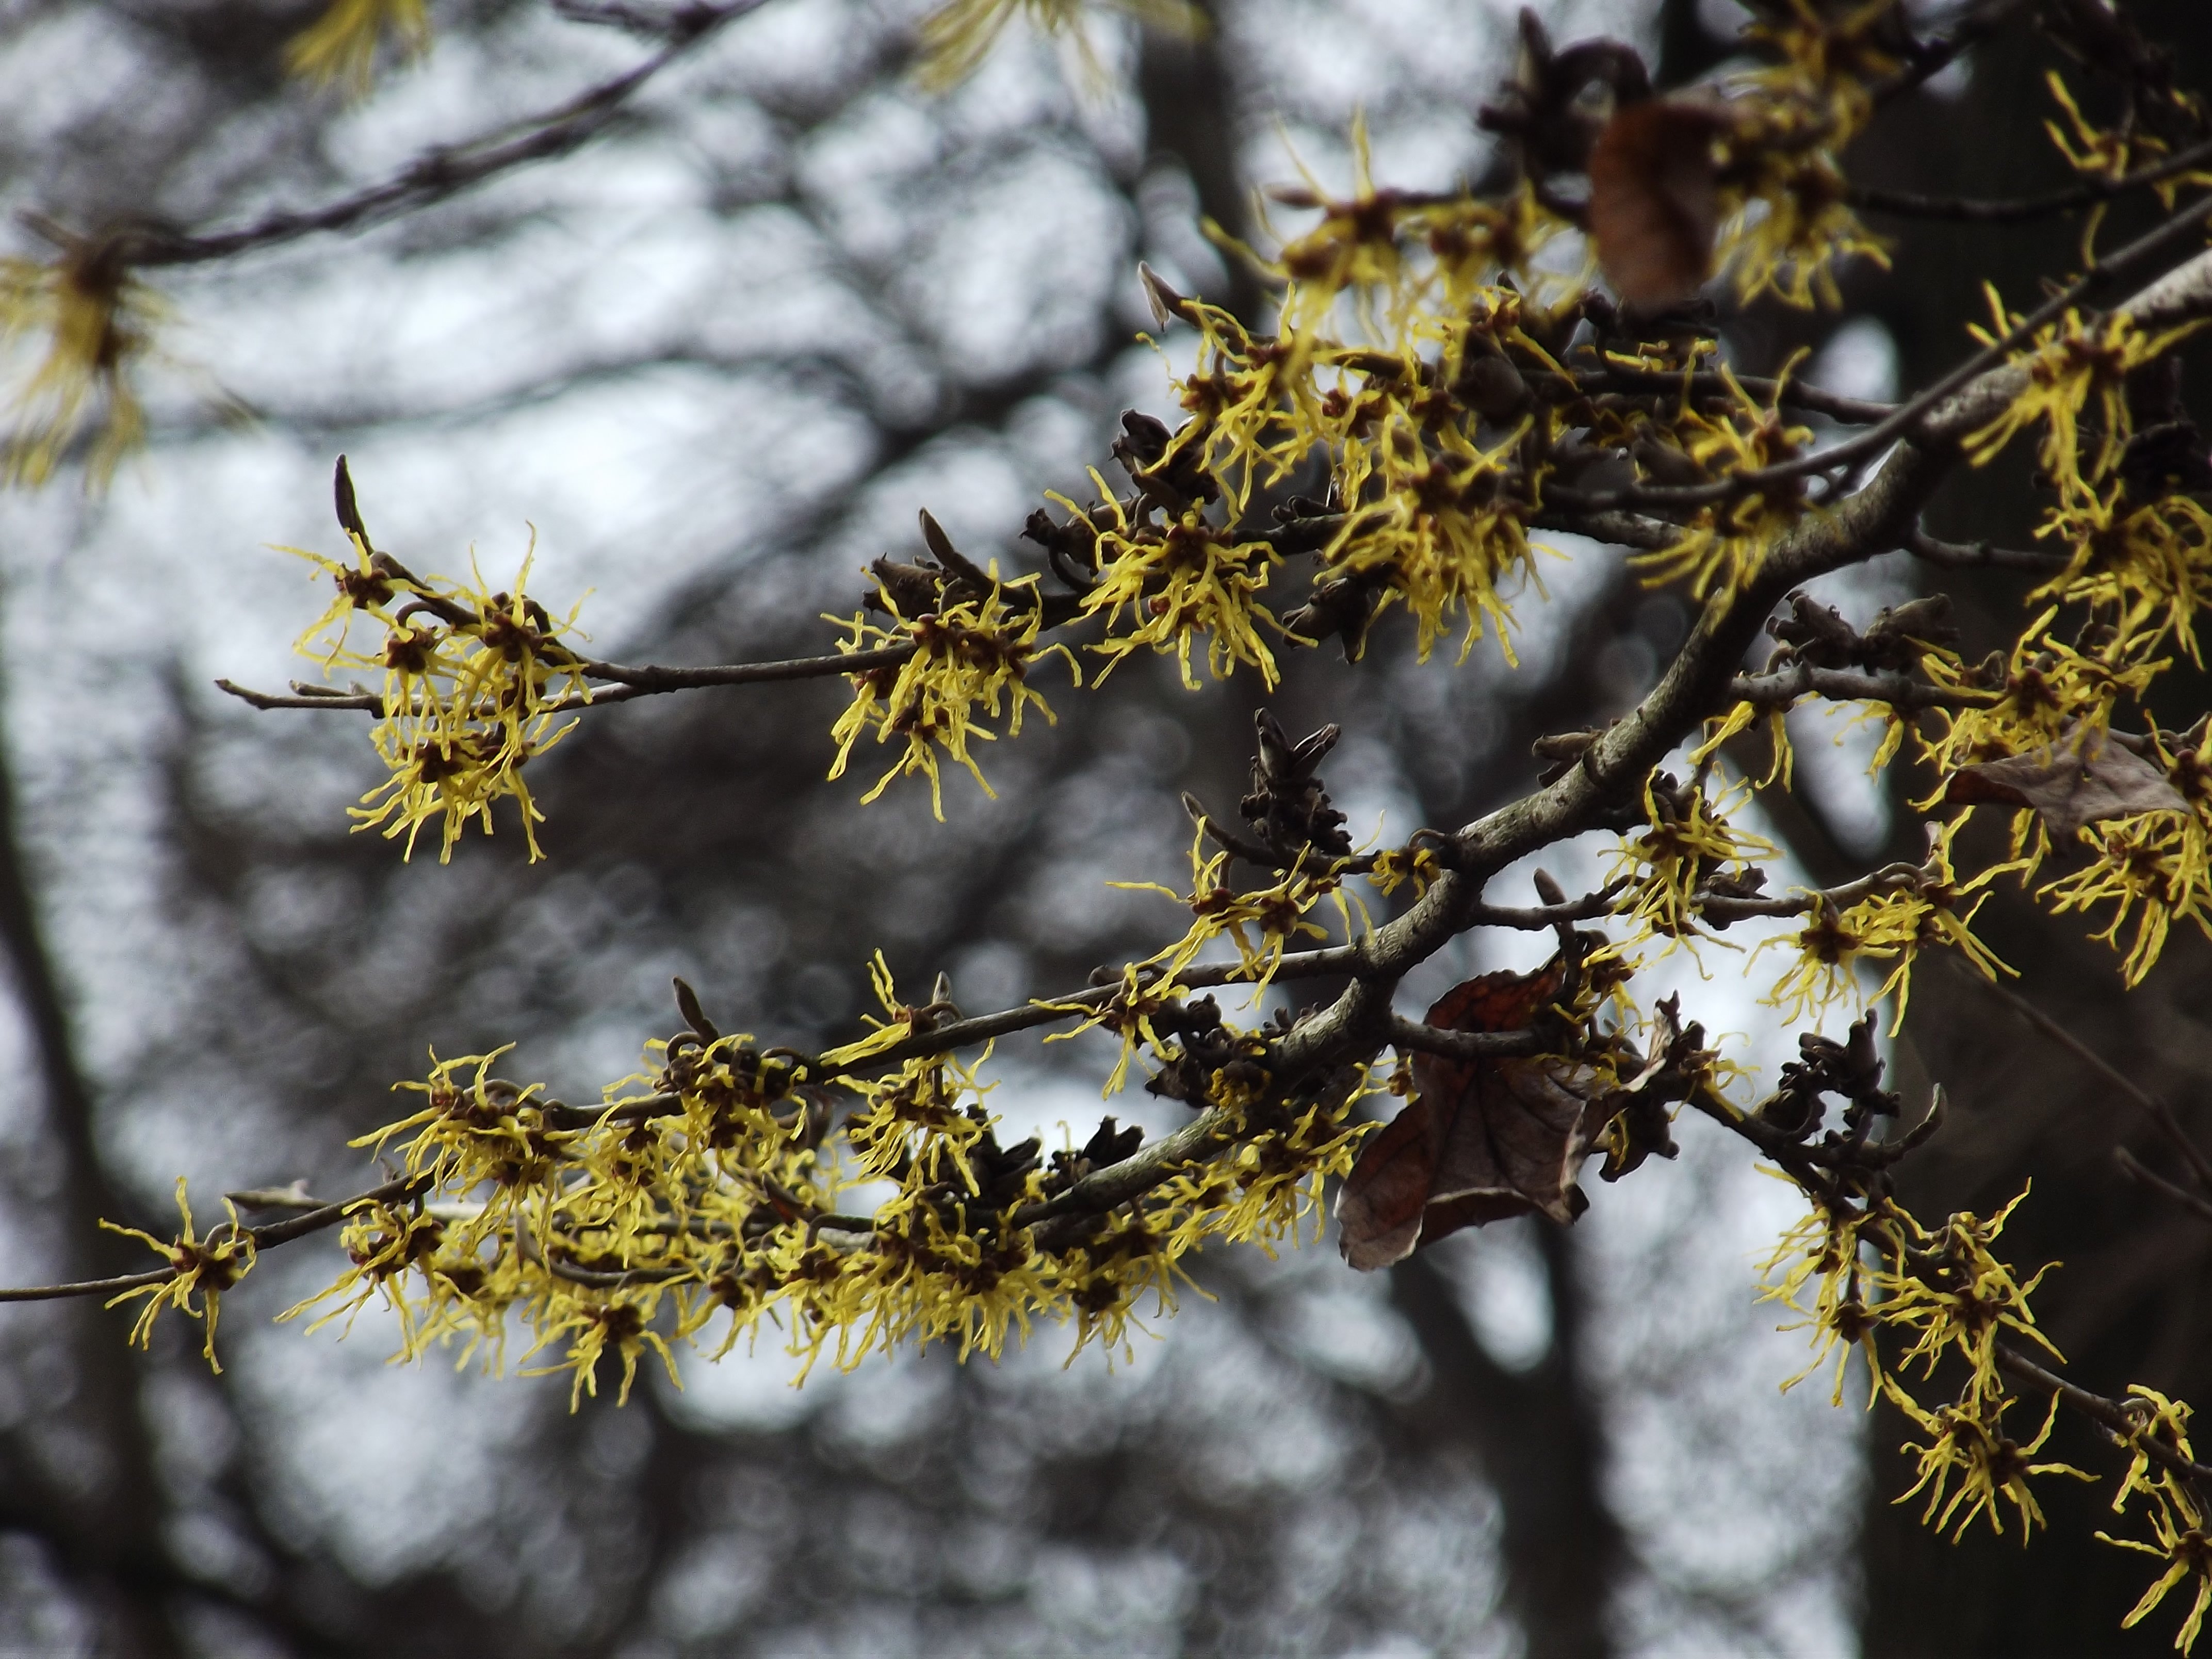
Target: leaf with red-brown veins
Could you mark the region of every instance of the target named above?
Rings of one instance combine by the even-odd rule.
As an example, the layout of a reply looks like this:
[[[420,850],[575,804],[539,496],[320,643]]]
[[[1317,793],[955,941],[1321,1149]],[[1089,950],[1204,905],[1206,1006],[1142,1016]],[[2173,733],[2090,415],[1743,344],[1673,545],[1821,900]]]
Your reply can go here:
[[[1959,805],[1996,804],[2033,809],[2041,817],[2055,840],[2064,842],[2087,823],[2154,811],[2188,811],[2190,807],[2161,768],[2114,741],[2103,731],[2081,725],[2047,749],[1960,768],[1947,784],[1945,801]]]
[[[1589,155],[1589,225],[1602,271],[1624,301],[1644,311],[1659,309],[1692,298],[1710,276],[1720,206],[1713,148],[1726,123],[1720,112],[1683,99],[1632,102],[1617,111],[1600,134]]]
[[[1557,1056],[1455,1059],[1417,1053],[1412,1065],[1415,1098],[1366,1146],[1337,1197],[1341,1249],[1349,1265],[1365,1272],[1385,1267],[1462,1228],[1531,1212],[1569,1223],[1587,1206],[1576,1176],[1612,1106],[1590,1100],[1596,1075],[1589,1067]],[[1558,961],[1535,974],[1491,973],[1457,987],[1431,1007],[1425,1020],[1437,1029],[1468,1031],[1520,1030],[1558,994],[1565,976]]]

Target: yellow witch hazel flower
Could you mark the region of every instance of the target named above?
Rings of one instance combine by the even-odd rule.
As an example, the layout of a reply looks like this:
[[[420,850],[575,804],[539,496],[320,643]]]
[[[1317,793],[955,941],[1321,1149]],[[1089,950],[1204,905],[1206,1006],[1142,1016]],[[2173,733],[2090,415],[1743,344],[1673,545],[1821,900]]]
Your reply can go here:
[[[2008,656],[1968,669],[1938,651],[1924,653],[1922,665],[1932,681],[1947,690],[1993,694],[1973,707],[1932,709],[1937,735],[1921,738],[1925,757],[1946,776],[1962,766],[2050,748],[2079,730],[2108,729],[2114,709],[2124,698],[2139,700],[2171,660],[2149,656],[2160,641],[2154,633],[2110,637],[2086,645],[2051,637],[2059,611],[2052,605],[2031,620]],[[1941,799],[1941,793],[1917,805],[1924,811]]]
[[[653,1285],[621,1295],[569,1293],[558,1297],[549,1318],[539,1323],[538,1340],[525,1357],[519,1374],[526,1376],[573,1372],[570,1408],[575,1410],[584,1395],[598,1395],[598,1363],[611,1346],[618,1358],[622,1374],[617,1405],[627,1404],[641,1358],[649,1350],[660,1358],[672,1386],[682,1388],[672,1350],[653,1325],[663,1289]],[[528,1359],[565,1339],[568,1346],[558,1361],[532,1368]]]
[[[978,1188],[968,1152],[986,1133],[988,1121],[980,1109],[965,1114],[958,1104],[964,1096],[978,1102],[992,1085],[979,1084],[975,1073],[990,1058],[988,1044],[973,1065],[964,1066],[947,1056],[918,1056],[886,1077],[872,1079],[840,1079],[840,1085],[859,1094],[866,1104],[847,1122],[847,1136],[865,1179],[898,1179],[909,1173],[927,1183],[945,1180],[949,1167],[971,1193]]]
[[[420,1352],[416,1312],[400,1282],[409,1269],[440,1249],[446,1241],[446,1224],[427,1213],[378,1202],[361,1208],[341,1231],[340,1241],[349,1264],[334,1283],[278,1315],[279,1322],[295,1319],[330,1304],[306,1328],[311,1334],[343,1318],[349,1334],[360,1310],[380,1293],[386,1306],[395,1313],[402,1327],[401,1353],[411,1358]]]
[[[1775,856],[1777,849],[1765,840],[1736,830],[1727,820],[1727,812],[1749,798],[1747,783],[1724,788],[1719,800],[1710,799],[1701,781],[1678,787],[1668,775],[1656,772],[1646,779],[1643,795],[1649,828],[1637,835],[1624,836],[1615,855],[1613,877],[1627,878],[1631,884],[1614,902],[1615,913],[1632,919],[1641,938],[1657,934],[1675,939],[1695,935],[1698,887],[1711,876],[1745,874],[1759,859]]]
[[[1911,971],[1922,950],[1940,945],[1955,949],[1974,969],[1993,982],[1999,973],[2016,975],[1972,933],[1972,918],[1990,896],[1987,888],[1996,872],[1984,872],[1961,885],[1953,866],[1949,848],[1966,820],[1960,817],[1934,830],[1929,858],[1923,866],[1891,865],[1866,879],[1864,896],[1842,905],[1822,895],[1799,933],[1760,942],[1753,955],[1773,947],[1796,955],[1765,1000],[1792,1025],[1818,1019],[1833,1002],[1857,989],[1859,963],[1888,963],[1888,971],[1869,1002],[1893,1000],[1891,1036],[1898,1035],[1909,1002]]]
[[[255,1262],[254,1238],[238,1220],[234,1206],[226,1200],[228,1219],[199,1237],[188,1202],[185,1180],[180,1176],[176,1182],[176,1200],[183,1224],[180,1234],[166,1241],[142,1230],[101,1220],[101,1229],[140,1240],[165,1259],[173,1276],[164,1282],[127,1289],[105,1304],[111,1308],[143,1298],[145,1303],[133,1328],[131,1340],[142,1347],[149,1346],[153,1325],[164,1307],[172,1307],[205,1325],[204,1356],[216,1373],[222,1370],[214,1349],[221,1295],[241,1279]]]
[[[2107,476],[2133,434],[2124,388],[2127,375],[2164,355],[2204,325],[2202,319],[2146,335],[2124,311],[2086,318],[2071,308],[2063,316],[2038,330],[2028,345],[2011,360],[2027,370],[2027,385],[1990,423],[1966,438],[1965,450],[1975,465],[1985,464],[2020,432],[2042,425],[2038,459],[2065,501],[2089,489],[2084,479]],[[1993,286],[1986,286],[1993,327],[1969,331],[1980,343],[1991,346],[2025,319],[2006,311]],[[2081,421],[2094,398],[2100,434],[2095,458],[2085,474],[2081,446]]]
[[[2000,1498],[2008,1501],[2019,1516],[2023,1541],[2045,1519],[2028,1480],[2036,1475],[2061,1474],[2086,1480],[2095,1479],[2087,1472],[2056,1461],[2031,1462],[2052,1432],[2060,1401],[2053,1395],[2039,1431],[2026,1443],[2017,1443],[2004,1433],[2002,1419],[2013,1402],[2008,1398],[1974,1398],[1929,1412],[1900,1396],[1900,1404],[1930,1437],[1926,1446],[1908,1443],[1902,1449],[1919,1455],[1917,1482],[1895,1501],[1902,1504],[1926,1491],[1929,1495],[1922,1522],[1940,1532],[1956,1521],[1951,1540],[1957,1543],[1977,1516],[1985,1515],[1996,1534],[2005,1532]]]
[[[1170,458],[1196,449],[1199,464],[1215,479],[1232,511],[1242,513],[1255,483],[1269,487],[1279,483],[1328,435],[1324,396],[1313,376],[1320,345],[1312,337],[1255,337],[1227,311],[1198,300],[1164,295],[1163,285],[1152,277],[1149,289],[1164,309],[1198,329],[1200,343],[1190,375],[1172,383],[1182,407],[1194,417],[1176,436]]]
[[[392,775],[349,811],[359,829],[381,828],[387,840],[403,837],[409,857],[423,825],[441,820],[441,863],[446,862],[471,819],[492,834],[494,803],[511,797],[519,806],[530,859],[541,858],[534,828],[543,818],[521,775],[526,763],[558,742],[576,723],[568,712],[589,701],[591,691],[577,658],[559,640],[574,632],[578,606],[559,623],[525,592],[534,554],[534,538],[512,589],[492,590],[471,560],[471,583],[413,577],[370,547],[364,532],[349,525],[356,558],[351,565],[299,549],[284,549],[315,563],[332,577],[339,596],[299,646],[325,665],[382,670],[381,711],[372,738]],[[349,644],[351,622],[364,614],[385,629],[381,647],[373,656]]]
[[[1125,963],[1113,995],[1097,1005],[1042,1002],[1038,1006],[1079,1015],[1080,1023],[1069,1030],[1048,1034],[1046,1042],[1071,1041],[1097,1029],[1110,1031],[1121,1040],[1120,1053],[1101,1093],[1109,1097],[1124,1088],[1131,1062],[1139,1049],[1158,1057],[1166,1052],[1166,1043],[1155,1019],[1186,993],[1172,973],[1161,973],[1149,964]],[[1146,890],[1168,891],[1146,884]]]
[[[2027,596],[2031,604],[2048,600],[2086,605],[2100,615],[2112,617],[2119,635],[2130,639],[2150,634],[2155,644],[2170,629],[2181,649],[2202,665],[2194,622],[2198,610],[2212,602],[2212,512],[2191,495],[2172,494],[2146,503],[2133,499],[2124,479],[2077,489],[2053,507],[2036,535],[2067,544],[2072,553],[2066,568]]]
[[[1686,579],[1693,598],[1702,599],[1711,590],[1734,594],[1755,577],[1767,547],[1804,512],[1802,482],[1794,479],[1698,512],[1680,538],[1667,548],[1632,556],[1629,562],[1653,586]],[[1662,447],[1678,453],[1689,469],[1700,477],[1719,477],[1755,471],[1796,459],[1813,441],[1810,428],[1790,424],[1779,411],[1783,386],[1798,359],[1793,358],[1778,378],[1773,403],[1763,405],[1745,391],[1725,363],[1718,370],[1735,407],[1715,415],[1693,407],[1686,393],[1668,426]]]
[[[1160,951],[1144,965],[1160,965],[1166,981],[1172,981],[1193,963],[1212,939],[1226,937],[1236,946],[1243,973],[1260,987],[1269,982],[1290,945],[1303,936],[1326,941],[1328,932],[1307,916],[1324,896],[1334,899],[1347,932],[1352,927],[1350,904],[1342,890],[1340,866],[1310,870],[1304,858],[1268,888],[1249,892],[1239,892],[1224,878],[1231,857],[1226,851],[1206,855],[1202,828],[1192,848],[1193,889],[1188,896],[1157,883],[1115,882],[1109,884],[1126,890],[1158,892],[1186,904],[1195,918],[1182,939]]]
[[[19,349],[25,341],[44,340],[44,355],[15,393],[15,430],[0,451],[0,473],[10,483],[40,485],[78,443],[89,440],[88,479],[96,484],[108,481],[121,459],[145,441],[145,416],[130,377],[149,349],[154,327],[167,313],[161,301],[131,276],[116,244],[81,239],[40,221],[37,227],[62,246],[58,258],[45,262],[21,257],[0,258],[0,347]]]
[[[2212,850],[2208,848],[2208,828],[2201,813],[2157,810],[2086,826],[2080,833],[2099,854],[2094,862],[2039,890],[2057,914],[2087,910],[2107,902],[2115,907],[2108,925],[2094,937],[2118,949],[2120,934],[2132,917],[2136,924],[2123,963],[2123,981],[2130,989],[2138,985],[2158,960],[2173,923],[2188,920],[2212,937]]]
[[[1442,877],[1444,866],[1434,846],[1425,842],[1402,848],[1386,849],[1375,855],[1366,877],[1377,892],[1386,897],[1395,893],[1400,886],[1410,884],[1415,898],[1421,896],[1429,886]]]
[[[1524,525],[1529,507],[1513,490],[1509,465],[1527,429],[1524,422],[1486,449],[1476,445],[1467,426],[1454,422],[1425,433],[1419,416],[1395,401],[1373,422],[1370,437],[1346,440],[1337,472],[1340,499],[1355,503],[1339,533],[1321,555],[1328,571],[1382,581],[1382,604],[1402,601],[1416,619],[1418,657],[1424,661],[1462,611],[1467,620],[1459,657],[1463,660],[1489,620],[1509,663],[1514,660],[1508,630],[1512,617],[1499,586],[1516,573],[1534,578],[1534,556]]]
[[[1769,294],[1783,304],[1799,309],[1840,307],[1844,300],[1834,273],[1852,258],[1864,258],[1887,270],[1891,262],[1886,246],[1866,228],[1846,203],[1848,186],[1835,155],[1844,136],[1832,129],[1818,144],[1808,143],[1804,123],[1791,105],[1753,105],[1747,118],[1722,142],[1751,176],[1738,187],[1740,205],[1718,237],[1717,263],[1727,270],[1739,302],[1747,305]]]
[[[491,1074],[491,1066],[513,1048],[511,1044],[487,1054],[441,1060],[431,1050],[431,1070],[426,1080],[402,1080],[394,1091],[422,1094],[426,1103],[420,1111],[348,1143],[378,1152],[396,1137],[408,1136],[401,1165],[407,1175],[465,1192],[485,1182],[508,1194],[543,1183],[555,1174],[556,1141],[546,1124],[541,1085],[520,1085]]]
[[[2112,1504],[2114,1513],[2124,1513],[2131,1497],[2142,1494],[2149,1506],[2153,1542],[2119,1537],[2100,1531],[2097,1537],[2122,1548],[2153,1556],[2165,1563],[2165,1570],[2123,1621],[2121,1628],[2132,1628],[2160,1604],[2170,1591],[2193,1578],[2195,1596],[2173,1645],[2185,1655],[2193,1652],[2208,1607],[2212,1607],[2212,1525],[2194,1486],[2161,1465],[2154,1475],[2146,1442],[2157,1442],[2187,1460],[2195,1458],[2187,1433],[2191,1407],[2141,1385],[2132,1385],[2125,1405],[2139,1425],[2130,1438],[2135,1455]]]
[[[2029,1194],[2027,1188],[1985,1219],[1967,1212],[1954,1213],[1938,1231],[1925,1230],[1901,1211],[1893,1212],[1918,1251],[1938,1259],[1933,1267],[1885,1270],[1878,1275],[1884,1323],[1917,1334],[1900,1360],[1900,1368],[1919,1360],[1927,1376],[1948,1357],[1956,1357],[1970,1373],[1965,1397],[1974,1400],[2001,1401],[2007,1392],[1997,1371],[1996,1344],[2008,1330],[2036,1343],[2056,1358],[2063,1358],[2037,1326],[2027,1299],[2055,1264],[2045,1265],[2023,1284],[1990,1249],[2011,1216]]]
[[[1352,124],[1352,191],[1348,198],[1334,198],[1294,155],[1304,185],[1268,186],[1262,198],[1291,210],[1319,211],[1319,222],[1285,243],[1266,269],[1285,283],[1281,328],[1285,338],[1312,339],[1329,321],[1340,295],[1352,295],[1358,322],[1371,339],[1402,338],[1436,284],[1462,283],[1471,271],[1522,264],[1536,251],[1545,235],[1520,196],[1505,210],[1475,201],[1465,191],[1442,194],[1411,192],[1375,185],[1365,118],[1358,115]]]
[[[2142,108],[2131,106],[2124,118],[2110,129],[2100,128],[2086,117],[2062,77],[2054,70],[2046,76],[2046,84],[2064,119],[2046,119],[2045,130],[2063,157],[2078,173],[2107,181],[2118,181],[2137,168],[2171,154],[2172,146],[2162,134],[2202,128],[2204,106],[2199,95],[2170,84],[2161,88],[2158,98],[2181,125],[2141,119]],[[2181,192],[2203,188],[2212,177],[2202,167],[2175,173],[2152,186],[2165,210],[2170,213]],[[2101,204],[2090,216],[2083,234],[2085,248],[2105,210]]]
[[[920,1011],[898,1000],[894,978],[880,948],[873,955],[868,968],[872,988],[889,1019],[878,1019],[870,1014],[861,1016],[874,1029],[868,1036],[852,1043],[825,1051],[821,1057],[825,1063],[847,1066],[886,1050],[914,1033]]]
[[[1715,127],[1713,151],[1722,228],[1716,253],[1743,304],[1769,294],[1792,307],[1841,305],[1834,270],[1849,258],[1862,257],[1887,267],[1883,243],[1868,233],[1847,204],[1846,181],[1838,158],[1873,114],[1873,86],[1899,66],[1884,37],[1893,26],[1893,0],[1871,0],[1855,7],[1816,7],[1808,0],[1786,0],[1745,30],[1745,39],[1776,57],[1773,65],[1727,80],[1709,112]]]
[[[967,78],[976,69],[1004,29],[1018,16],[1046,37],[1072,37],[1091,80],[1103,80],[1103,73],[1084,29],[1088,13],[1106,9],[1096,0],[950,0],[927,16],[921,25],[921,79],[932,89],[942,91]],[[1183,0],[1114,0],[1110,9],[1125,14],[1150,27],[1190,36],[1206,27],[1204,13]]]
[[[1080,669],[1065,645],[1036,646],[1042,619],[1036,574],[1000,585],[994,561],[990,568],[991,590],[981,598],[959,598],[908,620],[878,577],[879,601],[893,619],[889,628],[869,623],[861,612],[840,623],[849,630],[839,648],[848,654],[911,641],[915,649],[903,662],[854,673],[854,699],[831,728],[839,750],[828,776],[842,778],[860,736],[872,728],[878,744],[901,739],[905,745],[898,758],[861,799],[871,804],[899,776],[919,773],[929,779],[933,816],[943,821],[939,751],[967,768],[988,797],[996,797],[969,750],[969,739],[994,740],[999,734],[977,722],[976,713],[997,720],[1006,704],[1006,735],[1018,735],[1025,708],[1033,704],[1049,723],[1056,720],[1048,704],[1025,680],[1036,657],[1057,653],[1080,685]]]
[[[428,51],[432,34],[424,0],[331,0],[320,18],[290,40],[285,53],[290,72],[319,86],[337,85],[356,97],[368,91],[374,78],[377,55],[386,39],[392,39],[403,58],[418,58]]]
[[[1098,530],[1098,577],[1082,601],[1085,615],[1104,617],[1107,635],[1094,649],[1108,659],[1101,680],[1125,657],[1141,649],[1176,655],[1185,687],[1198,689],[1191,662],[1194,635],[1205,635],[1206,664],[1214,678],[1228,678],[1239,661],[1255,667],[1269,690],[1278,682],[1275,659],[1258,633],[1258,622],[1280,629],[1271,612],[1256,601],[1281,557],[1267,540],[1240,542],[1208,522],[1201,507],[1190,506],[1164,526],[1133,520],[1093,471],[1109,523]]]
[[[1844,1206],[1816,1206],[1784,1234],[1761,1266],[1759,1299],[1779,1303],[1803,1317],[1778,1329],[1813,1329],[1814,1354],[1805,1368],[1780,1385],[1786,1392],[1836,1358],[1831,1404],[1841,1405],[1849,1358],[1856,1351],[1869,1366],[1869,1410],[1887,1386],[1875,1335],[1881,1310],[1869,1308],[1868,1278],[1862,1263],[1863,1241],[1879,1242],[1878,1214]],[[1803,1298],[1811,1287],[1811,1305]]]

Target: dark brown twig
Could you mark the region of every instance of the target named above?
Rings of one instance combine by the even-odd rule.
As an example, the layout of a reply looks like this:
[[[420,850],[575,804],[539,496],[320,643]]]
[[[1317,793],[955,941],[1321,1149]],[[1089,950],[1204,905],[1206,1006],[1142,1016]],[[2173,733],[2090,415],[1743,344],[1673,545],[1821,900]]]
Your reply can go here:
[[[690,667],[654,665],[634,666],[579,659],[576,665],[587,677],[611,683],[584,696],[571,696],[547,705],[548,712],[559,713],[605,706],[643,696],[702,688],[795,681],[863,672],[904,664],[917,648],[909,643],[853,653],[756,663]],[[218,678],[217,688],[258,709],[353,710],[382,716],[383,699],[374,694],[274,694],[261,692]]]
[[[1974,980],[2038,1031],[2070,1053],[2118,1090],[2124,1097],[2145,1114],[2182,1158],[2202,1189],[2212,1194],[2212,1161],[2185,1131],[2169,1103],[2144,1088],[2031,1002],[2002,986],[1978,979]]]
[[[641,88],[722,27],[765,4],[767,0],[724,0],[724,4],[687,6],[670,14],[661,29],[667,44],[635,67],[546,111],[453,145],[434,147],[380,184],[313,210],[278,210],[238,228],[193,236],[137,225],[117,233],[110,244],[112,256],[125,266],[146,268],[203,264],[328,232],[351,230],[443,200],[514,167],[572,151],[598,134]]]
[[[1810,695],[1832,702],[1873,702],[1910,711],[1937,707],[1954,708],[1984,707],[1998,700],[2002,693],[1938,686],[1901,675],[1820,668],[1802,660],[1770,674],[1735,677],[1729,684],[1731,696],[1762,708],[1789,708],[1800,697]]]
[[[2129,1178],[2160,1194],[2207,1220],[2212,1220],[2212,1200],[2177,1185],[2148,1169],[2123,1145],[2114,1148],[2114,1162]]]
[[[1903,550],[1928,562],[1948,568],[2002,568],[2049,574],[2062,569],[2069,562],[2068,555],[2045,550],[2018,550],[1996,548],[1985,541],[1964,544],[1940,540],[1917,526],[1899,543]]]
[[[1461,1060],[1473,1060],[1534,1054],[1544,1052],[1544,1041],[1534,1030],[1474,1031],[1441,1029],[1393,1015],[1389,1026],[1389,1042],[1400,1048]]]
[[[2087,1390],[2048,1370],[2005,1343],[1997,1343],[1994,1351],[2000,1369],[2048,1395],[2056,1395],[2063,1403],[2106,1428],[2122,1444],[2143,1452],[2151,1461],[2192,1482],[2212,1480],[2212,1468],[2184,1456],[2174,1448],[2145,1433],[2143,1421],[2123,1402]]]
[[[1961,54],[1995,31],[2014,14],[2026,9],[2031,0],[1989,0],[1969,11],[1952,29],[1950,34],[1921,46],[1905,67],[1872,90],[1875,103],[1884,105],[1922,85],[1946,68]]]
[[[2094,179],[2043,196],[2009,201],[1986,201],[1935,197],[1861,186],[1848,188],[1844,200],[1855,208],[1901,216],[2005,224],[2022,222],[2095,204],[2130,191],[2155,184],[2212,161],[2212,141],[2207,141],[2118,179]]]

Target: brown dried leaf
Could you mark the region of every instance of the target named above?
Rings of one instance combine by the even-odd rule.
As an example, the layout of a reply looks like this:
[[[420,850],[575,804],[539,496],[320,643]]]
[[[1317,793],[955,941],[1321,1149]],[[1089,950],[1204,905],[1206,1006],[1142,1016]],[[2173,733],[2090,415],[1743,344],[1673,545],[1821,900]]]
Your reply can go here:
[[[2051,748],[1960,768],[1947,784],[1945,801],[1957,805],[1997,804],[2033,809],[2040,815],[2055,840],[2067,841],[2087,823],[2154,811],[2188,811],[2188,804],[2160,767],[2128,750],[2100,730],[2080,726]]]
[[[1720,210],[1712,145],[1723,124],[1717,112],[1680,100],[1653,100],[1624,106],[1607,122],[1589,157],[1590,227],[1603,272],[1625,302],[1643,310],[1659,309],[1692,298],[1709,276]]]
[[[1365,1272],[1384,1267],[1461,1228],[1529,1212],[1570,1223],[1587,1203],[1575,1182],[1595,1137],[1614,1107],[1590,1099],[1595,1073],[1587,1066],[1555,1056],[1463,1060],[1418,1054],[1412,1063],[1416,1097],[1364,1151],[1337,1198],[1341,1249],[1350,1266]],[[1426,1022],[1438,1029],[1468,1031],[1521,1030],[1560,990],[1565,970],[1558,961],[1536,974],[1491,973],[1457,987],[1430,1009]]]

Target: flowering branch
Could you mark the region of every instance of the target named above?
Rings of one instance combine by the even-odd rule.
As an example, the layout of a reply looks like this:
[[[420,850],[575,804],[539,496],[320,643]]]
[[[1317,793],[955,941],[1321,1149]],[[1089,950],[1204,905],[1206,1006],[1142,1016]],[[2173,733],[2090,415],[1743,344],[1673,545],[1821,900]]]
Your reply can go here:
[[[236,1237],[250,1243],[256,1250],[283,1244],[333,1227],[364,1206],[401,1200],[421,1188],[421,1182],[404,1177],[387,1182],[348,1199],[325,1204],[280,1223],[236,1229]],[[119,1292],[168,1284],[179,1277],[179,1268],[170,1267],[114,1278],[34,1287],[0,1287],[0,1303],[40,1301],[95,1296],[114,1296]],[[210,1231],[210,1241],[228,1231],[228,1223]]]

